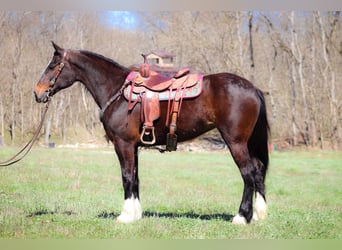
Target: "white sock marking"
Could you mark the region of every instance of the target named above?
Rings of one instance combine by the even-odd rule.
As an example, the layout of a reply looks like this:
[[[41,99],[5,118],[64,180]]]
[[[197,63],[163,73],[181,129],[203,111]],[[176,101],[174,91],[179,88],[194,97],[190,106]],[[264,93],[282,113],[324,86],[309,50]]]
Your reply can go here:
[[[141,219],[142,215],[142,211],[139,199],[132,196],[131,198],[125,200],[121,214],[117,217],[117,221],[121,223],[130,223],[138,220]]]
[[[253,219],[257,221],[258,220],[264,220],[266,218],[267,214],[267,205],[262,195],[258,192],[256,192],[255,206],[255,210],[253,214]]]

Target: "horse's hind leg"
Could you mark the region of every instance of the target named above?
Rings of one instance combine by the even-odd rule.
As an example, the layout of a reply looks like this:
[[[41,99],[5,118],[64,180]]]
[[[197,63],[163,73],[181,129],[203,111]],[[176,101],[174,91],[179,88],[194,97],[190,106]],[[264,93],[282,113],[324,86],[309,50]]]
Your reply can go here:
[[[265,199],[265,184],[264,184],[266,172],[262,162],[258,159],[254,157],[250,157],[250,153],[246,143],[230,143],[229,147],[234,160],[239,168],[244,184],[244,189],[242,199],[239,210],[238,214],[234,217],[232,222],[235,224],[245,224],[250,222],[252,218],[255,220],[262,220],[266,218],[267,214],[267,207]],[[253,214],[253,195],[255,191],[255,209]]]
[[[242,200],[240,205],[238,214],[234,217],[232,222],[235,224],[246,224],[250,222],[252,218],[253,214],[253,197],[255,186],[255,173],[256,169],[251,158],[248,150],[247,143],[243,142],[235,143],[228,143],[231,153],[235,162],[239,168],[244,184],[244,188],[243,193]]]

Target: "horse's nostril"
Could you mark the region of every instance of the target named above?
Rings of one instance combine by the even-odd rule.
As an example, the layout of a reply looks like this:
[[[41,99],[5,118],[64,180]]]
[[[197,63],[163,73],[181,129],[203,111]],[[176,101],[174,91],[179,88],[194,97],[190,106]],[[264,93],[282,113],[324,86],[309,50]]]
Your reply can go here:
[[[37,91],[33,91],[34,96],[37,103],[38,102],[39,104],[40,101],[36,92]]]

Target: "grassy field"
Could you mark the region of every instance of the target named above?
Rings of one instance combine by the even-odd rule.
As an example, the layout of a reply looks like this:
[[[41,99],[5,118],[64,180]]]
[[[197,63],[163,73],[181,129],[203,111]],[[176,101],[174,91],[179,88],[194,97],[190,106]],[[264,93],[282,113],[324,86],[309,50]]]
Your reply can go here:
[[[60,239],[187,239],[191,238],[198,239],[336,239],[342,239],[342,154],[338,152],[276,152],[271,154],[271,163],[267,178],[267,196],[270,216],[265,221],[254,223],[244,227],[232,225],[230,221],[237,211],[242,193],[242,180],[238,170],[227,151],[208,153],[180,152],[163,154],[153,151],[141,151],[140,156],[140,166],[141,200],[144,212],[143,219],[133,224],[127,225],[117,224],[114,219],[120,213],[123,202],[123,191],[119,165],[113,151],[108,148],[99,150],[81,149],[54,149],[34,148],[27,158],[13,166],[0,170],[0,239],[16,238],[35,239],[39,238]],[[13,154],[17,149],[3,148],[0,151],[0,161]]]

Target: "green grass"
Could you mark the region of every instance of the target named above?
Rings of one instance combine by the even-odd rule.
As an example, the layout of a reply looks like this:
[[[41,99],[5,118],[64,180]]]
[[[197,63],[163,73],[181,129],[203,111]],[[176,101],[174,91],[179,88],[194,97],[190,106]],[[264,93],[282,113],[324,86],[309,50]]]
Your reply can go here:
[[[342,239],[342,154],[338,152],[276,152],[271,155],[271,162],[266,182],[269,213],[267,220],[251,224],[245,227],[232,225],[230,221],[238,209],[242,193],[242,180],[238,170],[227,151],[208,153],[180,152],[163,154],[153,151],[140,151],[140,187],[141,199],[144,215],[140,221],[129,225],[117,224],[114,219],[120,212],[123,202],[123,191],[119,164],[113,151],[108,148],[99,150],[53,149],[35,148],[26,158],[17,164],[7,168],[0,169],[0,239],[16,238],[35,239],[39,238],[62,239],[72,238],[77,239],[153,239],[157,238],[166,239],[227,239],[238,238],[258,239],[262,238],[273,239]],[[0,161],[7,158],[16,151],[12,148],[2,148],[0,152]]]

